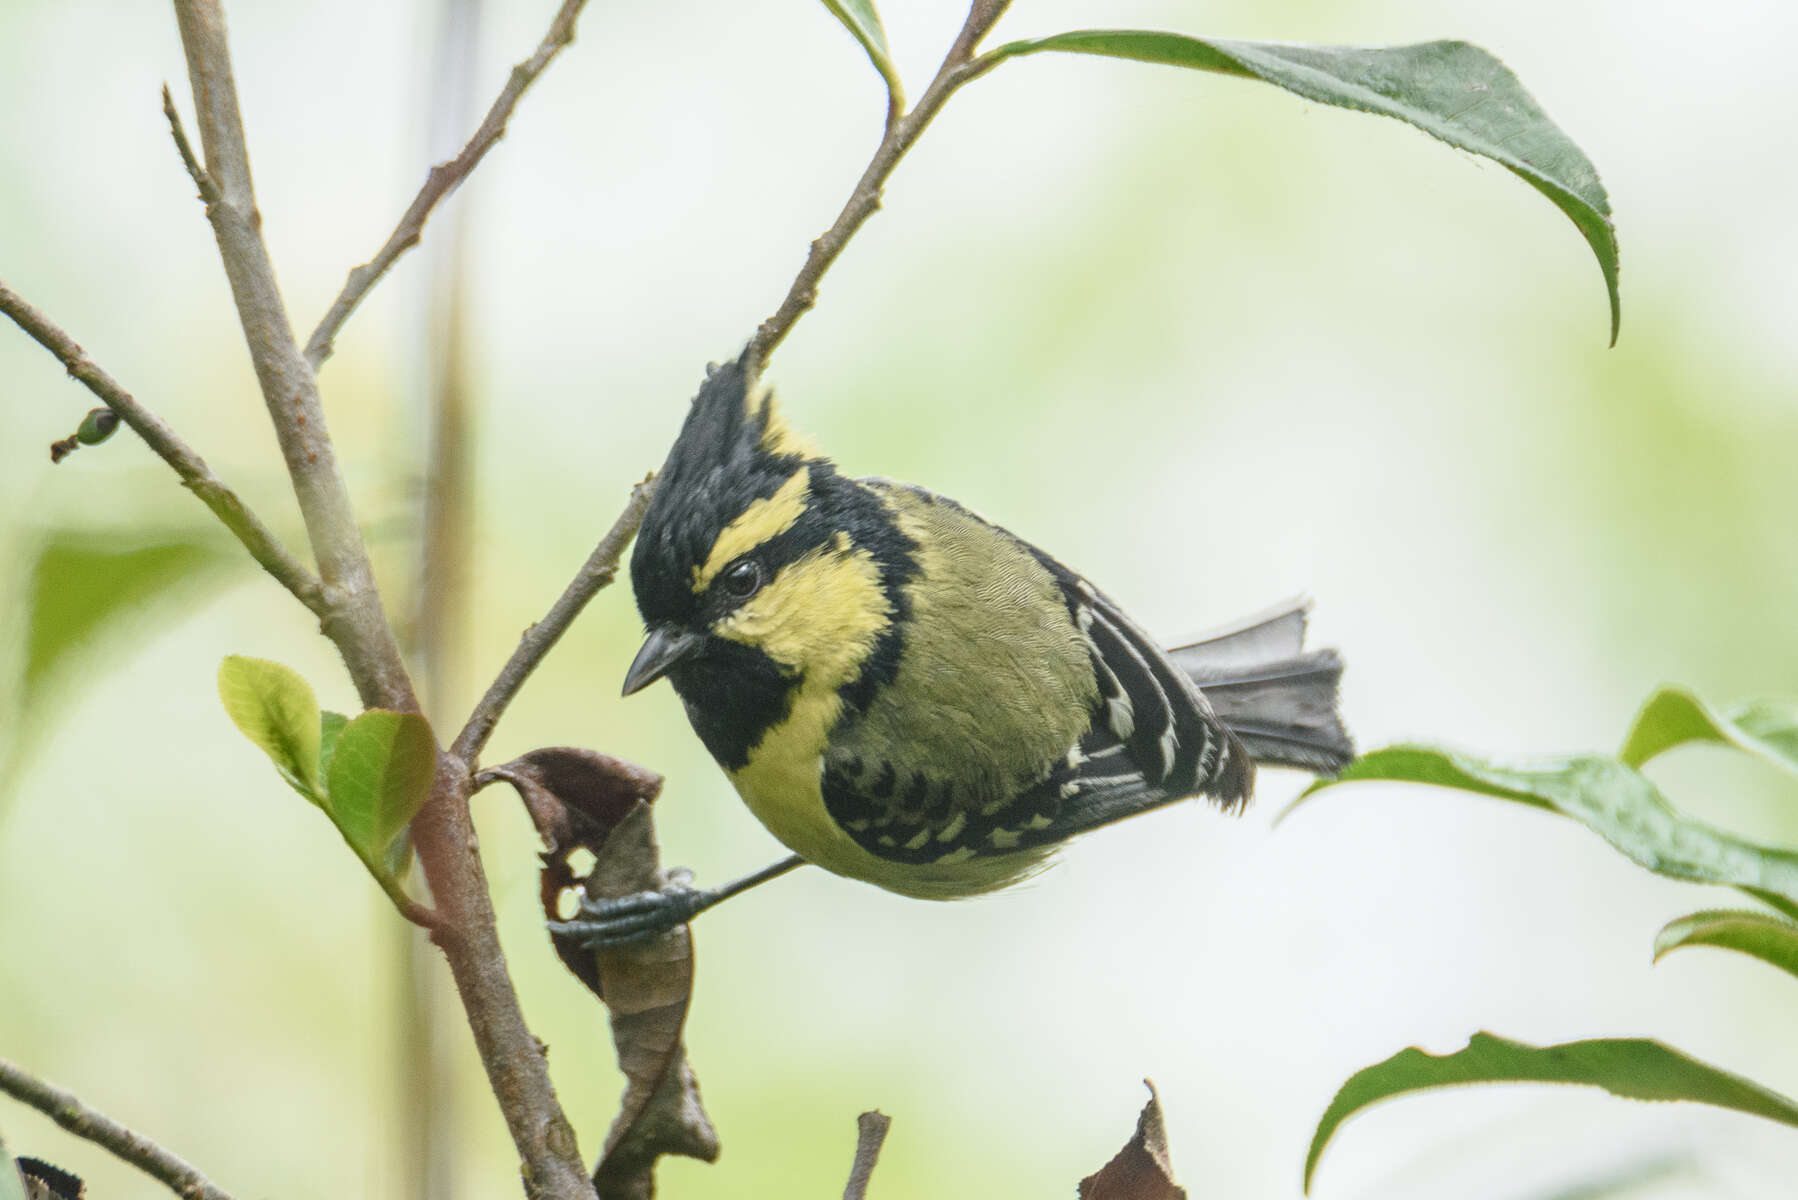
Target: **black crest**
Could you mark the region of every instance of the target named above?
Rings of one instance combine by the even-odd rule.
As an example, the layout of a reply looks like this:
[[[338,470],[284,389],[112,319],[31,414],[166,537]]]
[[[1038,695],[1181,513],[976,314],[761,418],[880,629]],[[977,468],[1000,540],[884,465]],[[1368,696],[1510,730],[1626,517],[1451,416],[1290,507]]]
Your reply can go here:
[[[804,463],[804,455],[779,449],[787,439],[772,402],[761,395],[746,358],[710,368],[657,480],[656,490],[639,533],[631,563],[632,579],[640,612],[646,622],[688,620],[697,605],[690,584],[693,568],[704,561],[721,530],[755,500],[769,497]]]

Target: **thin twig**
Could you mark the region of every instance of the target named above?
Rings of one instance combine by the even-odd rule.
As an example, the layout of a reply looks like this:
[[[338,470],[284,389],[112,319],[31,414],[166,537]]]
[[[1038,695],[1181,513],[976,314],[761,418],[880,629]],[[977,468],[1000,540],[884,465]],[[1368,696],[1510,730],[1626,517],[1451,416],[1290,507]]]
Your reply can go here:
[[[812,243],[806,260],[777,311],[759,326],[749,348],[749,360],[758,368],[765,365],[775,348],[782,342],[798,319],[815,304],[820,280],[865,221],[880,207],[882,191],[889,176],[950,96],[962,86],[990,70],[996,63],[973,58],[980,41],[1009,7],[1010,0],[975,0],[961,31],[931,83],[912,110],[896,120],[889,119],[882,140],[834,224]]]
[[[654,479],[650,476],[635,486],[623,512],[593,550],[586,562],[543,619],[527,629],[514,652],[481,699],[452,746],[452,753],[472,766],[489,739],[499,719],[520,688],[590,600],[614,580],[622,555],[636,533],[653,493]]]
[[[170,127],[172,137],[185,167],[195,185],[202,200],[209,205],[217,202],[219,198],[218,188],[197,159],[185,131],[178,111],[175,106],[169,86],[164,82],[162,89],[163,110]]]
[[[383,246],[371,260],[353,269],[336,299],[309,338],[305,350],[306,361],[316,371],[332,353],[334,338],[368,293],[403,254],[420,240],[424,226],[436,204],[449,194],[473,171],[489,150],[504,136],[510,118],[519,100],[561,50],[574,40],[576,22],[587,0],[565,0],[532,57],[514,66],[504,87],[472,137],[454,158],[431,168],[422,187]]]
[[[416,695],[382,606],[369,558],[329,436],[313,371],[294,339],[261,232],[220,0],[175,0],[208,176],[217,184],[221,198],[207,208],[261,388],[285,457],[321,574],[335,601],[320,626],[338,647],[365,706],[418,712]],[[509,976],[467,803],[471,783],[464,763],[441,753],[430,797],[411,829],[443,925],[433,933],[451,968],[481,1059],[520,1157],[527,1194],[535,1200],[592,1200],[574,1132],[555,1098],[542,1048],[525,1023]]]
[[[869,1111],[858,1115],[858,1142],[851,1173],[844,1192],[844,1200],[864,1200],[870,1178],[892,1120],[878,1111]]]
[[[0,1059],[0,1090],[44,1114],[66,1130],[100,1146],[164,1184],[184,1200],[232,1200],[229,1195],[216,1187],[196,1168],[154,1142],[82,1104],[76,1097],[34,1076],[7,1060]],[[8,1161],[0,1169],[11,1169]]]
[[[145,407],[86,355],[79,344],[50,319],[0,282],[0,310],[62,363],[70,376],[86,386],[142,438],[180,477],[184,485],[196,495],[242,543],[257,563],[314,613],[323,614],[328,606],[321,581],[282,545],[276,537],[244,503],[172,429]]]

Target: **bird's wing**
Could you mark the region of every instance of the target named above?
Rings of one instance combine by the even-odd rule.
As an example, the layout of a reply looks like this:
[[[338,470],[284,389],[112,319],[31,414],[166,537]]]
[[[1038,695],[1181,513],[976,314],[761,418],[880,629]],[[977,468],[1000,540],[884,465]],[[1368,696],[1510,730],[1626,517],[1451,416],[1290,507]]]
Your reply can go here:
[[[1057,769],[1032,792],[1053,788],[1060,803],[1054,820],[1045,833],[1063,838],[1166,802],[1197,794],[1209,795],[1227,812],[1245,803],[1253,784],[1253,762],[1188,677],[1116,604],[1076,572],[1038,551],[1037,558],[1058,582],[1076,624],[1089,638],[1101,697],[1088,730]]]
[[[1253,784],[1253,762],[1182,670],[1110,600],[1078,574],[1019,540],[1055,580],[1074,622],[1087,639],[1099,694],[1084,731],[1043,777],[1008,796],[980,800],[956,794],[956,783],[846,754],[825,761],[822,794],[833,817],[865,849],[884,860],[916,864],[949,863],[1045,847],[1085,831],[1196,794],[1210,794],[1226,811],[1242,804]]]

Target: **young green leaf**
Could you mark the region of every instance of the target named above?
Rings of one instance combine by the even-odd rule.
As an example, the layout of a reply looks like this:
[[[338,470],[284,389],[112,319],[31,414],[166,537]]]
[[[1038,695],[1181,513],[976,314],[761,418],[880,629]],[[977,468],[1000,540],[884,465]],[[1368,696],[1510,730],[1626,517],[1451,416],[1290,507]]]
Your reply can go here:
[[[286,780],[304,795],[323,804],[323,788],[319,770],[321,715],[313,689],[296,671],[275,662],[242,656],[228,656],[222,661],[218,676],[218,692],[228,716],[242,733],[266,753]]]
[[[1798,909],[1798,852],[1755,844],[1677,813],[1648,779],[1614,759],[1586,756],[1508,767],[1437,749],[1414,746],[1396,746],[1371,753],[1349,765],[1334,779],[1315,783],[1294,802],[1293,809],[1319,792],[1357,781],[1389,781],[1422,783],[1507,799],[1560,813],[1583,823],[1639,865],[1675,879],[1740,887],[1791,914]]]
[[[889,93],[890,113],[894,115],[904,110],[903,87],[888,47],[882,22],[872,0],[822,0],[825,6],[861,45],[871,62],[884,80]]]
[[[1654,942],[1655,962],[1672,950],[1686,946],[1705,945],[1734,950],[1754,957],[1798,977],[1798,924],[1785,918],[1752,910],[1706,910],[1674,920],[1661,930]]]
[[[1342,1122],[1373,1103],[1410,1092],[1447,1086],[1496,1082],[1566,1083],[1599,1087],[1621,1097],[1647,1101],[1691,1101],[1736,1110],[1798,1127],[1798,1104],[1754,1082],[1692,1058],[1657,1041],[1645,1039],[1602,1039],[1538,1047],[1482,1032],[1473,1035],[1465,1049],[1438,1057],[1413,1046],[1356,1073],[1345,1082],[1320,1120],[1307,1156],[1303,1180],[1305,1192],[1309,1190],[1320,1155]]]
[[[1636,768],[1658,755],[1683,744],[1702,741],[1719,743],[1763,757],[1788,770],[1798,773],[1798,702],[1766,700],[1736,704],[1718,714],[1691,692],[1678,687],[1663,687],[1650,698],[1638,715],[1618,756],[1623,763]]]
[[[365,712],[346,724],[337,739],[328,774],[331,815],[341,832],[371,869],[385,869],[384,853],[427,798],[436,766],[436,745],[429,724],[418,714],[376,709]]]
[[[1508,68],[1488,52],[1465,42],[1443,41],[1392,47],[1313,46],[1198,38],[1157,31],[1089,30],[1009,43],[983,54],[983,64],[1046,51],[1079,53],[1191,68],[1261,80],[1321,104],[1397,118],[1455,147],[1497,161],[1543,194],[1573,222],[1596,255],[1609,296],[1613,345],[1620,325],[1618,250],[1608,198],[1591,161],[1549,118]]]

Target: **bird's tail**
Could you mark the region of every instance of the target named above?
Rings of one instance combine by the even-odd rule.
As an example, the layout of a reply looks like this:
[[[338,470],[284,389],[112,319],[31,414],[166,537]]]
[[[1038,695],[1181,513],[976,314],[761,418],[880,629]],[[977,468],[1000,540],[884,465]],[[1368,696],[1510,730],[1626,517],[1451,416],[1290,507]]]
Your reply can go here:
[[[1354,747],[1338,713],[1338,688],[1343,662],[1333,649],[1305,651],[1303,645],[1309,601],[1293,600],[1194,643],[1167,651],[1170,659],[1194,680],[1223,724],[1235,734],[1258,764],[1293,767],[1323,775],[1335,774],[1354,757]]]

